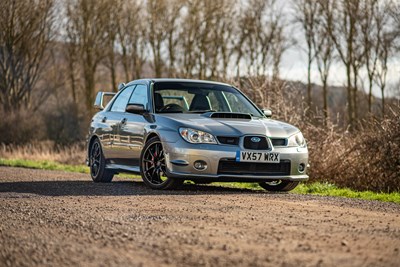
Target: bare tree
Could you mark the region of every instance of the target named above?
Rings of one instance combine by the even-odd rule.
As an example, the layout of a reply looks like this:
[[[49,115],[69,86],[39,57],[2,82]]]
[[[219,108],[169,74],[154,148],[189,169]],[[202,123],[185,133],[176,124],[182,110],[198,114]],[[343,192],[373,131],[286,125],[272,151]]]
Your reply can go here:
[[[44,1],[4,0],[0,4],[0,102],[5,110],[8,111],[15,109],[19,109],[21,105],[25,105],[29,108],[31,95],[46,63],[46,50],[53,36],[54,18],[53,8],[54,6],[53,1],[49,0]]]
[[[368,92],[369,93],[368,100],[368,109],[371,114],[372,110],[372,90],[374,83],[378,58],[378,54],[379,48],[382,29],[382,14],[378,14],[379,10],[379,5],[377,0],[367,0],[363,2],[364,6],[362,11],[363,15],[361,18],[361,33],[362,43],[364,47],[365,51],[365,63],[367,72],[369,89]]]
[[[363,54],[360,50],[363,46],[358,46],[357,37],[359,34],[359,22],[361,5],[360,4],[361,0],[340,0],[336,1],[332,0],[327,0],[325,1],[321,1],[324,19],[328,22],[326,26],[329,34],[334,44],[340,58],[346,69],[347,86],[347,96],[348,124],[350,129],[354,129],[357,118],[357,82],[361,65],[361,61]]]
[[[262,34],[260,33],[265,30],[262,26],[262,21],[267,4],[265,1],[253,0],[248,3],[248,5],[244,11],[239,23],[241,30],[239,39],[241,39],[240,45],[238,48],[241,56],[238,60],[238,68],[240,64],[240,60],[244,60],[246,64],[248,69],[247,71],[248,75],[258,75],[261,68],[261,63],[258,61],[267,62],[267,55],[269,55],[269,51],[271,46],[270,38],[266,39],[266,33]],[[257,42],[263,40],[267,41],[264,45]],[[260,57],[261,52],[261,48],[263,50],[263,54]],[[263,35],[264,38],[256,37]]]
[[[79,76],[79,66],[80,68],[78,57],[79,57],[77,37],[75,35],[73,31],[69,30],[67,30],[68,39],[69,41],[65,44],[66,48],[64,52],[65,56],[68,66],[67,70],[70,83],[71,93],[73,101],[73,102],[76,106],[77,103],[77,96],[78,92],[77,91]],[[68,29],[69,25],[66,25],[67,29]]]
[[[369,89],[368,102],[368,106],[369,112],[372,112],[372,89],[375,82],[381,90],[382,108],[382,115],[384,115],[385,97],[384,92],[386,85],[386,79],[388,67],[388,60],[392,53],[397,33],[395,28],[392,25],[394,24],[390,17],[390,14],[393,9],[389,1],[368,0],[364,0],[362,4],[363,4],[361,20],[362,43],[365,50],[365,63],[368,76]]]
[[[166,25],[166,45],[168,49],[168,60],[167,58],[168,66],[168,76],[171,77],[176,75],[176,63],[177,57],[176,53],[179,41],[179,32],[178,27],[181,22],[180,17],[181,10],[184,6],[182,1],[178,0],[170,1],[169,6],[167,12]]]
[[[106,33],[107,18],[106,14],[110,7],[110,1],[104,0],[94,1],[96,0],[69,0],[66,5],[68,22],[69,24],[67,28],[67,36],[74,36],[75,40],[73,40],[78,49],[80,63],[82,67],[84,84],[85,104],[88,111],[91,110],[94,101],[95,87],[96,82],[95,77],[96,71],[99,64],[105,56]],[[67,41],[73,41],[68,38]]]
[[[216,68],[218,55],[218,50],[219,46],[216,42],[218,27],[216,18],[220,16],[219,11],[222,7],[222,3],[225,1],[211,1],[207,0],[200,3],[200,8],[199,12],[201,24],[199,26],[197,30],[199,31],[197,64],[198,66],[198,78],[203,79],[207,77],[208,69],[211,73],[211,77],[215,75]]]
[[[148,41],[150,45],[152,52],[153,62],[153,66],[155,77],[162,77],[163,65],[164,63],[162,57],[162,44],[166,38],[166,34],[165,27],[163,19],[164,19],[166,15],[167,5],[167,0],[149,0],[147,3],[147,20],[149,23],[148,27],[149,27],[147,34],[148,34]]]
[[[400,3],[399,1],[391,0],[389,4],[389,12],[390,16],[394,23],[393,29],[393,33],[396,38],[394,42],[394,48],[397,55],[400,51]],[[398,91],[397,94],[400,95],[400,86],[396,86]],[[400,85],[400,78],[398,84],[399,85]]]
[[[266,75],[269,70],[274,73],[278,73],[279,66],[283,52],[286,50],[286,39],[284,35],[284,26],[279,10],[277,10],[275,0],[264,1],[262,0],[251,0],[242,12],[242,15],[239,19],[239,24],[238,29],[242,29],[238,34],[238,41],[236,47],[236,64],[239,69],[242,61],[248,66],[248,75]]]
[[[317,13],[319,5],[318,1],[312,0],[301,0],[299,1],[294,2],[295,19],[300,23],[303,28],[306,46],[307,60],[307,102],[308,108],[311,108],[312,102],[311,87],[312,89],[311,80],[311,69],[313,60],[315,56],[313,40],[316,33],[317,22]]]
[[[117,79],[116,75],[117,59],[116,54],[117,39],[119,19],[120,14],[119,13],[122,8],[122,1],[120,0],[114,1],[116,0],[108,0],[109,3],[107,3],[108,9],[105,13],[106,18],[104,20],[105,26],[104,24],[105,30],[104,34],[106,34],[105,42],[105,51],[106,55],[105,60],[105,66],[109,69],[111,81],[111,87],[114,92],[118,91],[117,90]]]
[[[218,23],[218,29],[216,35],[215,42],[219,45],[220,49],[220,54],[221,70],[222,76],[225,80],[228,75],[228,71],[229,63],[235,51],[235,39],[236,41],[235,31],[237,30],[237,26],[235,22],[235,18],[238,14],[236,6],[231,4],[231,1],[225,1],[225,4],[220,12],[223,17]]]
[[[192,77],[194,74],[194,69],[196,65],[198,52],[196,50],[197,47],[196,44],[199,37],[199,29],[201,24],[200,11],[200,6],[201,0],[191,0],[187,2],[185,8],[185,14],[182,22],[182,26],[179,35],[180,42],[179,47],[181,50],[182,57],[180,60],[182,76],[186,77]]]
[[[162,77],[164,69],[167,60],[169,60],[169,70],[171,71],[175,63],[175,51],[177,43],[175,39],[177,28],[177,20],[180,10],[180,3],[175,0],[147,0],[147,20],[149,24],[147,35],[152,54],[153,68],[156,77]],[[164,46],[168,46],[168,52],[163,51]]]
[[[199,79],[209,78],[213,79],[219,76],[224,76],[224,74],[221,75],[221,68],[224,68],[224,63],[226,67],[228,58],[232,55],[227,52],[229,45],[232,41],[232,32],[233,28],[229,26],[230,20],[230,16],[233,14],[229,12],[233,10],[231,2],[226,0],[216,1],[211,1],[209,0],[200,2],[197,10],[200,23],[197,25],[198,39],[198,45],[195,50],[197,55],[198,75]]]
[[[282,57],[285,51],[292,45],[293,45],[293,40],[288,37],[287,36],[287,32],[285,32],[285,28],[286,28],[282,21],[280,19],[276,19],[275,22],[276,22],[276,26],[274,27],[274,31],[271,49],[272,57],[272,67],[273,65],[272,74],[272,78],[274,81],[280,78],[280,64],[282,60]],[[282,16],[278,13],[277,18]]]
[[[380,89],[381,93],[381,106],[382,116],[386,115],[385,114],[385,91],[387,83],[388,61],[393,51],[394,44],[397,37],[394,32],[385,32],[380,40],[380,48],[378,52],[378,65],[376,71],[376,82]]]
[[[332,24],[333,15],[329,12],[327,16],[322,16],[323,12],[322,8],[323,8],[332,3],[326,2],[322,6],[320,1],[315,12],[319,18],[314,26],[314,33],[311,38],[313,48],[315,52],[315,59],[319,74],[322,83],[323,99],[323,105],[324,123],[327,124],[329,118],[328,97],[328,79],[331,65],[334,60],[334,44],[329,34],[327,25]],[[327,8],[331,8],[329,5]],[[318,0],[323,1],[325,0]]]
[[[396,35],[398,39],[400,35],[400,2],[395,0],[390,0],[389,5],[388,3],[389,10],[388,10],[391,17],[394,23],[393,31],[395,35]],[[400,51],[400,44],[396,49]]]
[[[126,81],[139,78],[142,73],[143,66],[147,59],[145,54],[146,46],[146,35],[144,22],[145,20],[143,13],[144,9],[141,3],[135,0],[123,1],[121,0],[122,5],[118,19],[118,25],[117,29],[118,35],[118,43],[121,47],[121,60],[124,71]]]

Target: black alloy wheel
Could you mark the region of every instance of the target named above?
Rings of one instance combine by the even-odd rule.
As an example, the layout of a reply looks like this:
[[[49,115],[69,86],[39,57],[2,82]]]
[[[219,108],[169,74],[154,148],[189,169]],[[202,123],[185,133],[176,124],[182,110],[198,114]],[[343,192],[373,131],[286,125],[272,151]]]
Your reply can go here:
[[[111,181],[114,175],[112,171],[106,169],[105,159],[102,150],[100,142],[97,138],[92,144],[90,147],[89,160],[90,173],[93,181],[96,182],[101,182],[106,183]]]
[[[183,180],[168,178],[166,174],[166,167],[165,154],[163,149],[162,144],[158,137],[153,137],[147,142],[142,151],[141,158],[141,162],[140,166],[142,179],[146,185],[153,189],[171,189],[175,188],[183,183]]]

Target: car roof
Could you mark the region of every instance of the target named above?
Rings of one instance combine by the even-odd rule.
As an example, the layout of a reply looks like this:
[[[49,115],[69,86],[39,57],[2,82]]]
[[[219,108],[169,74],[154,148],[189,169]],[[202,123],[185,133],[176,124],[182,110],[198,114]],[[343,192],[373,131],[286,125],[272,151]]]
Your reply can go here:
[[[183,82],[202,83],[218,85],[222,85],[232,87],[232,85],[224,83],[212,81],[203,80],[187,79],[167,78],[148,78],[146,79],[142,79],[130,81],[130,82],[125,85],[128,85],[140,83],[144,83],[147,84],[153,82],[155,83],[160,82]]]

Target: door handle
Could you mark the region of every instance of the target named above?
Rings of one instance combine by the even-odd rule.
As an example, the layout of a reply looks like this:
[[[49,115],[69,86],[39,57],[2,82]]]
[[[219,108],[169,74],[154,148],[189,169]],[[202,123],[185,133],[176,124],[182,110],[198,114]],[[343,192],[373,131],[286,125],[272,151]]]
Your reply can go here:
[[[106,123],[107,117],[103,117],[101,121],[102,122],[104,123],[105,121]]]
[[[120,123],[123,124],[125,124],[127,120],[126,118],[123,118]]]

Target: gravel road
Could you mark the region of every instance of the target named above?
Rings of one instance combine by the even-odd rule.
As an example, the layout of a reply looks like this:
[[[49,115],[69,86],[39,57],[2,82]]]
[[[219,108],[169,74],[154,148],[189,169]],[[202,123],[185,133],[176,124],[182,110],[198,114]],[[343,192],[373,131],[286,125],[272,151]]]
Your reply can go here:
[[[0,167],[0,266],[297,266],[400,266],[400,204],[292,194],[274,194],[262,191],[241,190],[212,186],[202,186],[186,185],[176,191],[155,191],[147,189],[142,182],[119,178],[109,184],[96,184],[91,182],[89,175],[63,172]]]

